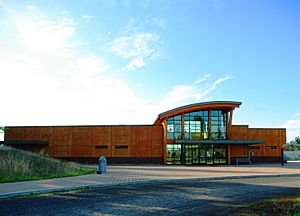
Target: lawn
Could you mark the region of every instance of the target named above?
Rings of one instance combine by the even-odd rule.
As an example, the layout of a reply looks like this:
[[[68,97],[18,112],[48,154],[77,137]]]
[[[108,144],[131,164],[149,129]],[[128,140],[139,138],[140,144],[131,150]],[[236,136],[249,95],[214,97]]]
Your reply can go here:
[[[264,216],[273,215],[287,215],[300,216],[300,196],[296,196],[298,197],[288,197],[271,199],[258,202],[249,205],[245,208],[239,213],[236,215],[247,215],[251,216],[258,215],[266,215]]]
[[[2,146],[0,149],[0,183],[33,180],[45,179],[61,177],[82,175],[95,172],[97,169],[86,166],[71,162],[65,162],[57,159],[51,158],[46,155],[29,152],[13,148],[12,147]]]

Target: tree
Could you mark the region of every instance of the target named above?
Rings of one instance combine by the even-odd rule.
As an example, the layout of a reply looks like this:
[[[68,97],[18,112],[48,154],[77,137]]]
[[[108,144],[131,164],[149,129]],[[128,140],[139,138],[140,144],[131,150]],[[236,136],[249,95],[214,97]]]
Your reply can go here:
[[[293,139],[295,140],[293,140],[288,143],[287,144],[288,151],[289,150],[291,151],[300,150],[300,137],[298,136]]]
[[[0,133],[5,133],[8,129],[8,128],[1,126],[0,127]]]

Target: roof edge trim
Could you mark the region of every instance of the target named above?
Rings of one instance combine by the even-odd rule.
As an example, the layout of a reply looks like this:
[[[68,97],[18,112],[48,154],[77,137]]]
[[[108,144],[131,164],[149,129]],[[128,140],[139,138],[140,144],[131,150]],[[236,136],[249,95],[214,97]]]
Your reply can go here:
[[[159,114],[158,117],[158,118],[163,116],[171,112],[175,112],[180,110],[183,109],[197,106],[212,105],[218,105],[216,104],[224,105],[229,104],[227,105],[231,104],[235,104],[234,108],[235,107],[239,107],[242,103],[243,102],[229,101],[212,101],[208,102],[203,102],[191,104],[178,107],[164,112]]]

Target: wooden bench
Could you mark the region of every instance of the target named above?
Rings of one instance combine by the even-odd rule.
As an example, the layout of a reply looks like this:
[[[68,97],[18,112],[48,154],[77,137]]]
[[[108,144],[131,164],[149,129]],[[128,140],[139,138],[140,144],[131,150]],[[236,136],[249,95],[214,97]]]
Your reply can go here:
[[[248,158],[234,158],[234,160],[235,160],[237,165],[239,165],[239,163],[245,163],[252,164],[251,160]]]

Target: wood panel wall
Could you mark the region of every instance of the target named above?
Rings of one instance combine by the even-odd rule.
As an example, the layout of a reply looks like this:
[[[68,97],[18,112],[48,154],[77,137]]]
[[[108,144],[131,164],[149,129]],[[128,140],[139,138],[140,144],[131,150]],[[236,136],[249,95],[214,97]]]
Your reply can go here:
[[[65,126],[43,127],[10,127],[5,136],[5,141],[24,141],[29,140],[48,141],[50,145],[42,147],[50,156],[64,158],[70,157],[74,158],[78,157],[82,158],[87,157],[96,157],[105,156],[111,158],[163,158],[163,130],[161,125],[142,125],[140,126]],[[117,148],[121,146],[125,148]]]
[[[281,149],[282,145],[286,143],[286,129],[274,128],[250,128],[246,125],[232,125],[232,129],[228,135],[228,138],[234,140],[262,140],[266,143],[262,144],[250,145],[253,146],[259,146],[259,149],[250,149],[251,152],[254,152],[255,156],[262,157],[281,157]],[[248,157],[248,146],[238,145],[233,145],[231,149],[231,158],[238,157]],[[276,149],[268,148],[271,146],[276,146]]]

